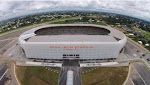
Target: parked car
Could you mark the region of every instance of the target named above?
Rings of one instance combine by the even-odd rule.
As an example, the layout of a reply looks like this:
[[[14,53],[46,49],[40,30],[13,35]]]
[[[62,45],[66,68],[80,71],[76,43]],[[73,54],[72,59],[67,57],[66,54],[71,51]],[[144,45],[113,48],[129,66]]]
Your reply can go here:
[[[150,61],[150,58],[147,58],[148,61]]]

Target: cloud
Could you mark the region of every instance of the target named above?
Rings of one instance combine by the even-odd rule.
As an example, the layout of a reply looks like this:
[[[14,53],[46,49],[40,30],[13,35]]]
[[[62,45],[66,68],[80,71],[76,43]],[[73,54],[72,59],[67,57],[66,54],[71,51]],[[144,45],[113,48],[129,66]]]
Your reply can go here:
[[[30,0],[22,1],[14,1],[11,0],[7,1],[0,1],[0,17],[1,21],[3,19],[10,18],[15,16],[27,14],[34,13],[42,12],[47,11],[64,10],[83,10],[96,11],[100,11],[115,12],[116,13],[128,15],[145,19],[150,21],[150,1],[148,0],[61,0],[39,1],[28,1]]]

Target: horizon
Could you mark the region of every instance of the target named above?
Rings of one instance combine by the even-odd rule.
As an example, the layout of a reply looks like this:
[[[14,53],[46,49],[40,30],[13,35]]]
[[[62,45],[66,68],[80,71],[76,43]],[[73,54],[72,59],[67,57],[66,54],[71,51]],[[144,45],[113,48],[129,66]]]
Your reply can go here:
[[[116,13],[103,11],[92,11],[82,10],[84,11],[78,10],[66,10],[64,11],[49,11],[43,12],[33,13],[21,15],[16,16],[2,20],[0,20],[0,22],[2,22],[16,18],[18,18],[27,16],[39,14],[44,13],[49,13],[62,12],[84,12],[91,13],[89,12],[93,13],[96,12],[97,13],[101,13],[112,14],[124,16],[137,19],[142,20],[148,22],[150,22],[150,19],[149,21],[144,19],[133,16],[127,15]]]
[[[49,0],[51,1],[43,0],[45,1],[37,0],[20,0],[22,1],[14,0],[7,0],[5,1],[0,1],[0,21],[5,20],[19,16],[24,16],[32,14],[36,14],[45,12],[60,11],[90,11],[103,12],[119,14],[128,16],[137,18],[148,21],[150,22],[150,1],[146,0],[106,0],[108,1],[102,0],[80,0],[82,1],[76,0]]]

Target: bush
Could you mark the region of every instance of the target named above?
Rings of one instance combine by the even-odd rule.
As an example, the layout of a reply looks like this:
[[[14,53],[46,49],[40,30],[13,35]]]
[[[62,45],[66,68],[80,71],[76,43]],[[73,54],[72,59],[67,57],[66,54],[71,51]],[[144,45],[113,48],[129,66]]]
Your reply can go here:
[[[144,47],[150,51],[150,46],[149,46]]]
[[[143,44],[146,44],[146,40],[143,39],[141,40]]]
[[[150,40],[146,41],[150,44]]]

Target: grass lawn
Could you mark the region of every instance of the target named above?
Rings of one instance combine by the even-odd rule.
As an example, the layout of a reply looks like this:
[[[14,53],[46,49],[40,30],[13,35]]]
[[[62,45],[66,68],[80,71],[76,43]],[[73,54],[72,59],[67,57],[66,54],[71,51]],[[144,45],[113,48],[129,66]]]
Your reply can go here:
[[[133,28],[137,31],[140,31],[146,38],[150,39],[150,32],[142,30],[143,29]]]
[[[26,67],[22,66],[16,66],[16,73],[19,80],[21,84],[22,85],[58,85],[59,73],[58,71],[58,73],[53,71],[51,71],[50,67],[48,71],[48,69],[45,68],[47,67],[31,67],[33,66],[29,67],[31,66]]]
[[[5,32],[0,34],[0,37],[13,33],[23,30],[32,28],[44,25],[47,25],[48,23],[49,22],[45,23],[37,24],[26,26],[22,27],[12,30]]]
[[[105,23],[101,22],[94,22],[91,24],[102,25],[107,26]]]
[[[144,34],[149,40],[150,38],[150,32],[145,31],[141,31],[143,35]]]
[[[66,17],[68,18],[55,19],[51,21],[44,21],[36,24],[30,25],[29,25],[15,29],[2,33],[0,33],[0,37],[13,33],[23,30],[32,28],[44,25],[53,24],[70,24],[76,22],[78,22],[78,19],[82,17]],[[95,23],[94,22],[91,24],[103,25],[107,25],[105,23],[99,22]],[[87,16],[90,17],[97,17],[95,16]],[[68,20],[68,22],[65,21]]]
[[[63,20],[59,21],[50,23],[53,24],[71,24],[77,21],[79,19],[72,19],[70,20],[69,20],[65,21],[67,20],[61,21]]]
[[[62,24],[67,23],[64,21],[69,20],[71,21],[79,19],[81,17],[70,17],[72,18],[68,18],[56,19],[50,22],[52,24]],[[69,25],[69,22],[68,23]]]
[[[47,25],[52,23],[62,22],[60,21],[70,20],[79,19],[81,17],[73,17],[69,18],[65,18],[61,19],[56,19],[52,21],[48,21],[35,24],[27,26],[22,27],[12,30],[2,33],[0,33],[0,37],[13,33],[23,30],[32,28],[40,26]],[[62,23],[60,23],[60,24],[61,24]]]
[[[87,72],[83,71],[81,74],[82,78],[82,85],[122,85],[124,82],[127,76],[128,72],[128,67],[98,67],[95,69]]]

